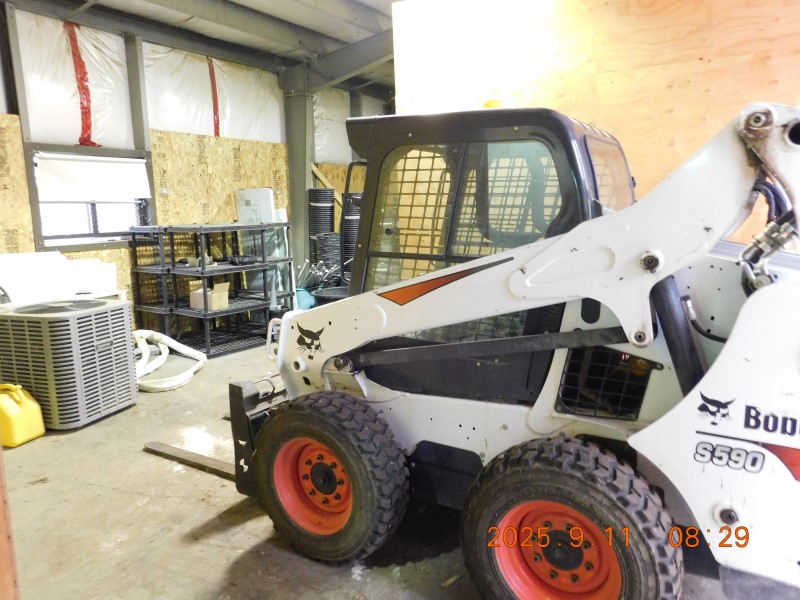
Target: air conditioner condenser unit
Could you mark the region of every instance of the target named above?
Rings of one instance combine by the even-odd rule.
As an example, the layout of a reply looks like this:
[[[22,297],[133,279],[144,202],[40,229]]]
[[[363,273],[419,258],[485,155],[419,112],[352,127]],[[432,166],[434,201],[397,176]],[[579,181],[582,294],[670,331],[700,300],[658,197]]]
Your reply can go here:
[[[41,405],[45,426],[52,429],[70,429],[80,427],[131,405],[137,400],[137,389],[133,354],[131,302],[121,300],[71,300],[37,304],[0,311],[0,381],[22,385]]]

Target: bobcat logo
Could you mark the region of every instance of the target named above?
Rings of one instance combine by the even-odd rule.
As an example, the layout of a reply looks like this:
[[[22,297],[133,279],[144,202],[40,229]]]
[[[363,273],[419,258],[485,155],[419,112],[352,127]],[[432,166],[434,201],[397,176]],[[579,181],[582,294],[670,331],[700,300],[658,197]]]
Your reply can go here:
[[[702,416],[706,416],[707,415],[711,417],[711,424],[715,426],[718,425],[721,419],[731,419],[729,412],[729,406],[734,400],[724,402],[708,398],[701,393],[701,398],[704,403],[697,407]]]
[[[317,352],[322,352],[320,337],[324,330],[324,327],[316,332],[305,329],[298,324],[298,329],[300,333],[297,339],[298,349],[308,352],[308,358],[313,360],[313,355]]]

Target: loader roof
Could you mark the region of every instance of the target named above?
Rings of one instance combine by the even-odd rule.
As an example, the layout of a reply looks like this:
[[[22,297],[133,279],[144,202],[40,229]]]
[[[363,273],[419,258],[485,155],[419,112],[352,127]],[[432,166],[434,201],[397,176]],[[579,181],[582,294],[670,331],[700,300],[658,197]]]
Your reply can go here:
[[[571,140],[581,139],[585,135],[604,138],[618,145],[617,139],[608,133],[551,109],[543,108],[516,108],[512,109],[494,109],[420,115],[396,115],[354,118],[348,120],[346,125],[350,144],[360,157],[367,159],[377,145],[384,149],[410,143],[437,143],[483,141],[493,136],[488,132],[512,128],[530,128],[547,131],[559,137],[567,147]]]

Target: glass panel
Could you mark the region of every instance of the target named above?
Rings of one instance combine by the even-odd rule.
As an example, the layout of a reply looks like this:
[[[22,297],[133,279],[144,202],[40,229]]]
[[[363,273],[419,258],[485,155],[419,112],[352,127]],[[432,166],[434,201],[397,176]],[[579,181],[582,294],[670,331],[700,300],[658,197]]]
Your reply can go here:
[[[129,228],[137,222],[137,204],[131,203],[122,203],[106,204],[96,203],[97,231],[100,235],[104,232],[127,232]]]
[[[598,195],[598,199],[603,207],[604,211],[618,211],[634,203],[634,194],[630,176],[624,156],[618,146],[597,138],[586,136],[586,143],[594,171]]]
[[[98,239],[107,240],[114,233],[114,239],[119,239],[119,235],[127,232],[130,226],[137,224],[139,219],[139,203],[62,203],[40,203],[40,214],[45,245],[49,247],[67,244],[84,244]]]
[[[371,290],[450,266],[465,259],[488,255],[541,239],[561,209],[562,199],[554,160],[547,146],[537,139],[511,142],[471,143],[467,147],[458,199],[452,194],[461,146],[403,147],[391,152],[383,166],[370,239],[370,253],[387,252],[415,255],[407,258],[369,257],[365,290]],[[520,312],[411,333],[406,336],[441,342],[468,341],[522,335],[527,312]],[[454,204],[457,212],[452,241],[447,241]]]
[[[548,228],[561,209],[562,201],[554,160],[548,148],[540,141],[532,141],[470,144],[465,162],[468,166],[462,201],[456,223],[454,237],[450,244],[450,255],[472,257],[491,254],[536,241],[544,236]]]
[[[453,265],[449,263],[427,259],[405,258],[371,257],[368,263],[365,291],[376,289],[394,283],[429,273]]]
[[[449,219],[447,208],[452,176],[445,158],[448,146],[432,146],[423,148],[407,147],[397,149],[388,156],[382,168],[380,185],[373,221],[370,243],[370,251],[443,255]]]
[[[44,237],[51,236],[77,234],[92,234],[91,216],[88,204],[78,203],[73,204],[65,203],[54,204],[40,203],[40,213],[42,225],[42,233]],[[125,230],[131,225],[125,226]]]

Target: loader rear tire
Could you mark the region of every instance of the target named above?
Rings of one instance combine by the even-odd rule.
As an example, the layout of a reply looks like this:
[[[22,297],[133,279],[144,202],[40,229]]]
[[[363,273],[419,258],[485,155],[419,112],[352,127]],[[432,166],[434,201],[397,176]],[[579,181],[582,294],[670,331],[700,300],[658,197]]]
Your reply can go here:
[[[673,547],[667,542],[672,520],[659,497],[634,470],[600,447],[575,439],[561,438],[534,440],[514,447],[499,455],[486,466],[471,488],[466,508],[462,515],[461,541],[468,570],[486,598],[542,598],[579,600],[670,600],[679,598],[683,575],[682,549]]]
[[[271,414],[257,435],[254,465],[260,498],[277,531],[299,551],[315,559],[335,563],[364,558],[379,548],[399,525],[405,510],[408,494],[408,476],[404,456],[385,421],[364,401],[343,393],[320,391],[288,402]]]

